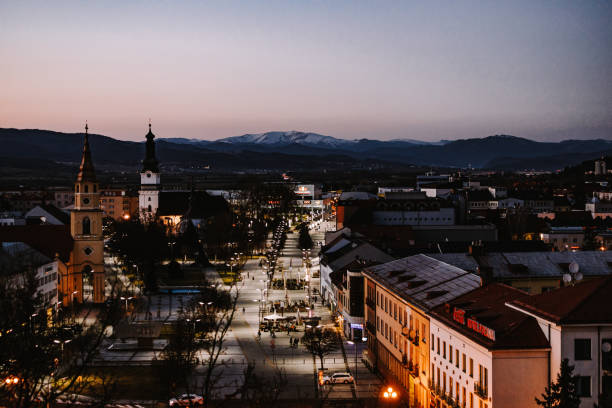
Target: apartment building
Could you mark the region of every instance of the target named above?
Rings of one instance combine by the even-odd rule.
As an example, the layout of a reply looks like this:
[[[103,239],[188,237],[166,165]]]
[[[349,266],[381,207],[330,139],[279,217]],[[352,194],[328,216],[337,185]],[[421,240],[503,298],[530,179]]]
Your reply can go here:
[[[548,381],[555,380],[560,370],[562,360],[567,358],[574,369],[574,375],[578,375],[577,392],[581,399],[580,408],[592,408],[598,401],[599,395],[612,395],[612,277],[603,277],[586,281],[556,290],[524,298],[520,298],[507,302],[507,305],[535,319],[551,346],[551,350]]]
[[[371,365],[377,367],[386,377],[391,377],[407,391],[411,405],[417,407],[428,407],[430,399],[428,384],[430,376],[430,358],[429,345],[430,327],[428,313],[434,308],[480,286],[480,279],[476,275],[421,254],[400,259],[364,269],[366,293],[366,331],[368,339],[368,348],[365,358]]]
[[[128,191],[121,189],[104,189],[100,191],[100,207],[103,212],[103,216],[112,218],[116,220],[127,220],[137,215],[138,213],[138,196],[131,196]]]
[[[536,407],[535,398],[540,395],[548,384],[548,360],[550,347],[536,320],[505,305],[506,301],[528,297],[526,293],[503,284],[493,283],[470,292],[433,309],[430,315],[430,370],[431,376],[428,382],[434,405],[438,407],[497,408]]]

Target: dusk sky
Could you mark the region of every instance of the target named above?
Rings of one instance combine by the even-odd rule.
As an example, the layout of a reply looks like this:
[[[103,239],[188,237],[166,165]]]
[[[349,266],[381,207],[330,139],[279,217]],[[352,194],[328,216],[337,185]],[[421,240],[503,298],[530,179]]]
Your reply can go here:
[[[608,1],[289,1],[6,1],[0,1],[0,127],[37,128],[78,133],[87,119],[91,131],[122,139],[143,140],[149,116],[158,137],[181,137],[209,139],[274,130],[303,130],[344,138],[407,138],[430,140],[478,137],[502,133],[542,140],[577,138],[612,138],[612,2]]]

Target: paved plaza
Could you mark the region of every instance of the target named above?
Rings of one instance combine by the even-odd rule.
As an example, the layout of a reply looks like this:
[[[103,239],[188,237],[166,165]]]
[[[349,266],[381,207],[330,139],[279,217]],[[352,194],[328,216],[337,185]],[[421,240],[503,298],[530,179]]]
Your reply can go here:
[[[242,383],[248,363],[254,365],[256,374],[270,379],[279,369],[288,383],[281,390],[280,398],[296,400],[307,398],[339,399],[376,398],[381,385],[379,377],[368,370],[361,360],[361,353],[366,344],[348,344],[338,328],[343,343],[337,351],[326,356],[323,363],[327,373],[349,372],[355,377],[356,383],[331,385],[319,387],[317,379],[320,360],[312,355],[301,343],[296,347],[290,347],[290,340],[303,337],[304,325],[298,325],[298,332],[275,332],[274,339],[270,332],[261,332],[261,338],[257,336],[262,315],[282,312],[270,309],[274,301],[307,302],[309,292],[305,289],[296,290],[270,289],[265,292],[267,276],[260,264],[260,258],[254,258],[246,261],[242,271],[242,279],[237,286],[239,296],[234,319],[225,341],[225,349],[221,356],[217,374],[222,373],[219,386],[221,390],[219,397],[233,394]],[[191,295],[162,294],[151,296],[148,309],[143,297],[129,316],[134,321],[156,321],[163,323],[177,319],[183,304],[189,301]],[[150,351],[137,350],[128,344],[115,344],[107,342],[100,356],[100,361],[109,364],[144,365],[159,357],[164,340],[157,340],[155,349]],[[277,260],[277,266],[273,279],[282,279],[282,269],[287,279],[304,279],[305,273],[301,251],[297,246],[298,232],[288,232],[287,240]],[[320,326],[335,328],[334,322],[328,307],[324,306],[315,290],[319,288],[319,278],[312,278],[310,295],[315,304],[310,314],[321,318]],[[316,225],[311,232],[315,246],[311,252],[311,274],[318,270],[318,251],[324,243],[324,233],[326,229],[335,229],[334,222],[325,222]],[[203,272],[212,283],[223,284],[214,268],[204,268]],[[203,384],[204,366],[197,368],[196,383]],[[108,268],[118,268],[113,262],[106,264]],[[301,318],[307,317],[308,312],[301,312]],[[287,317],[297,313],[282,313]],[[260,309],[265,304],[266,310]]]

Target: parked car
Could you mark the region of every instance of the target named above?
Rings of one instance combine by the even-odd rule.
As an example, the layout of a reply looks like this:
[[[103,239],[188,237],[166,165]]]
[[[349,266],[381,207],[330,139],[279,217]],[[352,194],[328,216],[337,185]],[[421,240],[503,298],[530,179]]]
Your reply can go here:
[[[350,373],[344,372],[340,372],[342,373],[335,373],[330,376],[324,376],[322,379],[323,384],[332,384],[343,383],[345,384],[354,383],[354,379],[352,375]]]
[[[202,406],[204,405],[204,401],[203,397],[195,394],[183,394],[178,397],[170,399],[169,404],[170,407],[187,407]]]

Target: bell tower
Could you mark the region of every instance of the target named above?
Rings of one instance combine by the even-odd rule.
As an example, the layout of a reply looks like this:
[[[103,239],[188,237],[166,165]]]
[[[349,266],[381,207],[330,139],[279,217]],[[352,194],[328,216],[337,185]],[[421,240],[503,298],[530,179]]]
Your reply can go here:
[[[71,233],[74,243],[69,269],[70,273],[62,291],[64,295],[63,301],[65,305],[71,303],[73,299],[79,302],[87,301],[95,303],[102,303],[105,299],[105,280],[102,223],[102,211],[100,207],[100,200],[99,185],[96,179],[88,138],[88,124],[85,128],[84,143],[81,163],[75,184],[75,204],[71,216]]]
[[[158,162],[156,158],[155,149],[154,135],[151,130],[151,124],[149,121],[149,131],[146,136],[146,151],[141,172],[141,187],[139,193],[139,210],[141,222],[149,222],[155,219],[159,205],[159,195],[161,187],[160,182],[160,174]]]

